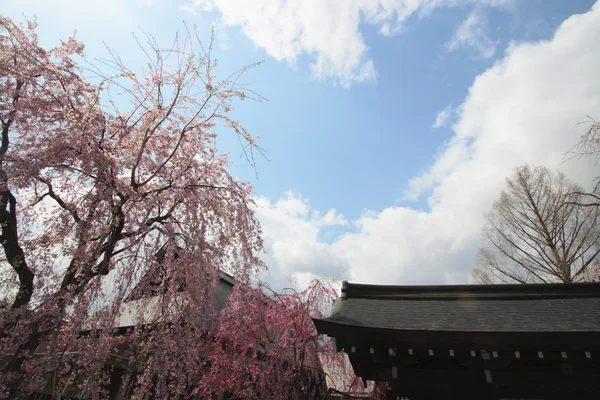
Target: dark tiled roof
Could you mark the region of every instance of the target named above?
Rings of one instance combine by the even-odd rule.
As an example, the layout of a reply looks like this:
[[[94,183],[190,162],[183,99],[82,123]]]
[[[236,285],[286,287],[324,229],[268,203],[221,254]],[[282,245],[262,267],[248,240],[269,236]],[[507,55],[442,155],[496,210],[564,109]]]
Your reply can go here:
[[[600,283],[509,285],[414,286],[386,286],[343,283],[342,298],[338,299],[327,321],[339,324],[402,330],[476,331],[519,332],[581,332],[600,331]]]

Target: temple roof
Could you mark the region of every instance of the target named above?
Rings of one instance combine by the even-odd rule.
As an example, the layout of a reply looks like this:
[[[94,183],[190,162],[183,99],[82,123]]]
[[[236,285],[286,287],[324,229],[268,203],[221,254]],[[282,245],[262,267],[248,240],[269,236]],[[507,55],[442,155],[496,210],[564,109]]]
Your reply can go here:
[[[399,330],[483,332],[600,332],[600,283],[489,285],[406,286],[393,286],[354,284],[344,281],[341,298],[337,300],[329,318],[314,321],[317,325],[321,322],[343,325]]]

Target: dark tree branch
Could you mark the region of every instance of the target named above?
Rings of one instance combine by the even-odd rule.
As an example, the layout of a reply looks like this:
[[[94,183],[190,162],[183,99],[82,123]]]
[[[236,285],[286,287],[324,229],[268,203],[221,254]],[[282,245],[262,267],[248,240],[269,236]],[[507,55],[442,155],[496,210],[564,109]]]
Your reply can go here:
[[[44,178],[38,177],[38,180],[46,185],[49,191],[41,197],[48,196],[55,200],[58,205],[69,213],[73,218],[76,223],[80,223],[81,221],[76,209],[70,207],[63,201],[61,197],[56,194],[50,181]]]

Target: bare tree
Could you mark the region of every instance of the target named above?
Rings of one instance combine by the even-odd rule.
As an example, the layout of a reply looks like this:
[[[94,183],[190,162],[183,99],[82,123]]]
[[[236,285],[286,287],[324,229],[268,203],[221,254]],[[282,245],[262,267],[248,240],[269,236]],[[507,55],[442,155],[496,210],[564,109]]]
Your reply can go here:
[[[596,163],[600,160],[600,122],[599,122],[588,115],[588,120],[581,123],[587,125],[587,128],[576,145],[565,155],[567,159],[570,158],[577,158],[584,157],[589,159]]]
[[[477,282],[486,284],[493,283],[573,282],[586,280],[587,273],[600,258],[600,242],[599,211],[597,207],[584,207],[580,188],[571,182],[561,173],[555,174],[543,167],[522,166],[516,169],[512,177],[507,179],[507,188],[501,194],[488,216],[488,221],[484,229],[485,245],[479,250],[478,268],[473,271],[474,278]]]
[[[589,125],[576,145],[565,154],[565,161],[574,158],[586,158],[593,162],[597,168],[600,158],[600,122],[588,116],[589,120],[582,123]],[[594,180],[593,190],[589,191],[579,191],[575,193],[579,195],[577,204],[581,206],[599,208],[600,206],[600,176],[597,176]]]

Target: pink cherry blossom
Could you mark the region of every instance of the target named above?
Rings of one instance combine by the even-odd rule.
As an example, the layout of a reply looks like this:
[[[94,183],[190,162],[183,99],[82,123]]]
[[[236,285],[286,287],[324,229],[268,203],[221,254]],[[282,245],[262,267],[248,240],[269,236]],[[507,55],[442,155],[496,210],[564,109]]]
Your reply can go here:
[[[245,156],[252,163],[259,148],[255,137],[229,115],[235,99],[261,99],[256,94],[236,85],[238,74],[220,82],[213,74],[214,61],[187,28],[171,50],[162,50],[151,38],[142,54],[150,54],[145,71],[132,71],[114,54],[94,68],[83,62],[84,45],[72,37],[51,49],[43,49],[38,42],[35,21],[19,26],[0,16],[0,109],[1,135],[0,156],[0,241],[5,253],[0,291],[0,397],[17,398],[44,391],[53,395],[99,399],[115,397],[140,399],[173,397],[294,399],[321,397],[325,377],[318,355],[327,355],[332,363],[342,359],[325,339],[318,337],[311,318],[321,317],[336,295],[330,285],[316,281],[306,290],[276,293],[256,279],[265,267],[260,258],[263,249],[260,226],[254,214],[251,186],[229,175],[227,156],[215,150],[216,124],[224,125],[240,138]],[[223,270],[233,275],[236,283],[226,302],[216,307]],[[132,289],[138,285],[141,295],[132,300]]]

